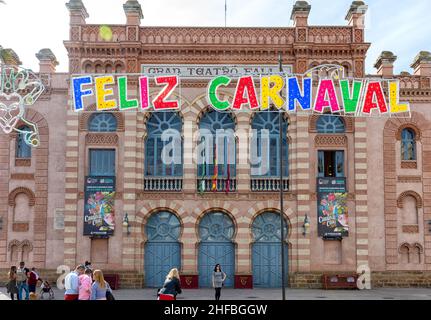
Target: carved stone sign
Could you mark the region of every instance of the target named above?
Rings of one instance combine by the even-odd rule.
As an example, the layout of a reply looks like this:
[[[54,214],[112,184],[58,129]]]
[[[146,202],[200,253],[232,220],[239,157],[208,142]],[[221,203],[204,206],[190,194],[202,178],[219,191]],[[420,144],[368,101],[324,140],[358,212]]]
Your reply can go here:
[[[270,74],[279,72],[279,68],[278,65],[218,65],[202,64],[196,65],[182,64],[167,64],[161,65],[141,64],[141,73],[149,75],[175,75],[180,76],[183,78],[211,78],[215,76],[226,75],[234,76],[235,75],[258,74]],[[282,67],[284,73],[292,73],[292,65],[286,65]]]

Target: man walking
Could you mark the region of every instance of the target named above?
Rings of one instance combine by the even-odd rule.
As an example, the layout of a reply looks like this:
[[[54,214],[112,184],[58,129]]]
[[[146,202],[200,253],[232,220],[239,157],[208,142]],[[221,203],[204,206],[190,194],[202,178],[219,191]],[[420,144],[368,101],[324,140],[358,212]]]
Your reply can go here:
[[[20,262],[19,268],[17,270],[17,274],[18,294],[18,298],[19,300],[23,300],[22,294],[22,290],[24,290],[26,294],[25,300],[29,300],[29,289],[27,281],[28,279],[27,269],[25,266],[25,262]]]
[[[75,269],[75,270],[69,273],[65,278],[65,289],[66,289],[65,293],[64,300],[78,300],[79,296],[79,276],[85,273],[85,266],[83,265],[78,265]]]

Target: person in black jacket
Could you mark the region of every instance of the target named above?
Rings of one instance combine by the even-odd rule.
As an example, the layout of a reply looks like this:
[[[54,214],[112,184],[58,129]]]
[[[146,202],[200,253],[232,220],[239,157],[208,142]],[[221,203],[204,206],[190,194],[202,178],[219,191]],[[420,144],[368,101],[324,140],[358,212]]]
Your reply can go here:
[[[176,299],[177,294],[181,294],[182,290],[181,289],[179,272],[178,269],[174,268],[172,269],[171,269],[167,276],[162,289],[159,292],[159,294],[171,295],[172,296]]]

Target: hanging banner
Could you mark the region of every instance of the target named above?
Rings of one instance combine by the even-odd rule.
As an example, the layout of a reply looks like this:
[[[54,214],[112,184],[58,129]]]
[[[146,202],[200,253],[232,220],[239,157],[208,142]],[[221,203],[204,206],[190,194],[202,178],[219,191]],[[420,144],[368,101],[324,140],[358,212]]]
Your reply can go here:
[[[348,214],[347,201],[346,177],[319,177],[316,181],[317,196],[318,220],[318,236],[326,238],[338,238],[348,236]]]
[[[348,218],[347,197],[347,193],[318,193],[318,236],[326,238],[335,238],[348,236]]]
[[[115,177],[103,177],[87,176],[85,182],[85,196],[84,219],[84,236],[112,236],[115,228]]]

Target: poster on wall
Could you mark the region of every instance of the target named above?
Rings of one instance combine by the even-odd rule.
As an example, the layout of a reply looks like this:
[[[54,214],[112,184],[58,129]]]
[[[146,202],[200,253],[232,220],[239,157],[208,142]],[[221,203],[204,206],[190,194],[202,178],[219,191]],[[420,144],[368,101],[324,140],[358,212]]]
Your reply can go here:
[[[348,236],[348,218],[347,197],[347,193],[318,193],[318,236],[326,238],[336,238]]]
[[[85,182],[85,196],[84,219],[84,236],[112,236],[115,228],[115,177],[103,177],[87,176]]]

